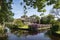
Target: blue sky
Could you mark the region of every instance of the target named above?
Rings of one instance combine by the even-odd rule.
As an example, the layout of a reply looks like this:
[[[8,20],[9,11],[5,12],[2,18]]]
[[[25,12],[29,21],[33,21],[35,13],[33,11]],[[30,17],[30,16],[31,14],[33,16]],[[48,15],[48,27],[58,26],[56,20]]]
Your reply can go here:
[[[23,9],[23,4],[21,7],[20,2],[22,2],[22,0],[13,0],[12,9],[13,7],[12,11],[14,14],[14,18],[19,18],[24,14]],[[34,14],[39,16],[40,14],[41,13],[36,11],[38,10],[32,8],[30,9],[28,9],[27,15],[30,16]],[[52,6],[47,6],[45,7],[47,11],[43,14],[47,15],[52,8]]]

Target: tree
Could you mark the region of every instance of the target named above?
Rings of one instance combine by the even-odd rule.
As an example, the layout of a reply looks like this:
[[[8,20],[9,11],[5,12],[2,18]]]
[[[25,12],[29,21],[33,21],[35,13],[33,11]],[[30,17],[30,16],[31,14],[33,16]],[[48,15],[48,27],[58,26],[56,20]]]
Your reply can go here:
[[[40,16],[43,16],[44,14],[45,13],[41,13]]]
[[[33,15],[29,17],[32,17],[30,18],[36,19],[36,23],[40,23],[39,19],[40,21],[40,17],[36,15]]]
[[[60,9],[53,9],[49,12],[54,15],[55,15],[56,18],[59,18],[60,14],[58,13],[60,13]]]
[[[55,16],[50,14],[47,16],[47,20],[49,24],[51,20],[54,20]]]
[[[46,5],[53,5],[53,8],[59,9],[60,8],[60,0],[23,0],[24,1],[23,3],[27,4],[25,5],[26,6],[25,8],[27,9],[26,7],[29,6],[34,8],[38,8],[38,12],[44,12],[45,9],[44,8]],[[27,5],[27,6],[26,5]]]
[[[60,22],[60,18],[59,18],[56,20]]]
[[[43,16],[45,17],[41,17],[40,22],[42,24],[48,24],[47,21],[47,17]]]
[[[28,18],[28,16],[24,13],[25,14],[20,17],[22,18]]]
[[[42,17],[40,21],[41,24],[49,24],[53,21],[52,20],[54,21],[54,17],[55,19],[54,15],[49,14],[49,15]]]
[[[12,0],[0,0],[0,8],[1,6],[0,11],[0,23],[3,24],[3,22],[6,22],[10,20],[11,19],[13,19],[13,15],[14,15],[11,10],[12,8],[11,9]]]
[[[14,23],[19,27],[23,27],[24,26],[23,22],[19,19],[16,19]]]

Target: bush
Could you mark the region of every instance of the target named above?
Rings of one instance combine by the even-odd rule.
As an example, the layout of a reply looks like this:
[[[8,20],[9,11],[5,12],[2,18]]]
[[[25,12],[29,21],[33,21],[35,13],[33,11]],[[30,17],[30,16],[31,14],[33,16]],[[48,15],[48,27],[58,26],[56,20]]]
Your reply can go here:
[[[4,33],[3,27],[1,25],[0,28],[0,34]]]
[[[18,27],[23,27],[24,23],[20,20],[17,20],[14,22],[17,26],[18,24]]]
[[[52,32],[58,31],[59,26],[57,25],[53,25],[51,29]]]
[[[6,26],[11,29],[15,28],[19,28],[18,27],[17,25],[13,25],[10,24],[6,25]]]
[[[56,22],[53,24],[52,25],[51,30],[52,32],[56,32],[56,31],[60,30],[59,27],[60,29],[60,22],[56,21],[58,22]]]

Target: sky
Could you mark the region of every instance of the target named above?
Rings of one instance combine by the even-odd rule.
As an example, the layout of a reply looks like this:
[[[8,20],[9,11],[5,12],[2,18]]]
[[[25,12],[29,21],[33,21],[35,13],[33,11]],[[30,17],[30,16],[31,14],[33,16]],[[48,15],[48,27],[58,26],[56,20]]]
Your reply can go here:
[[[14,12],[14,16],[13,16],[15,19],[20,18],[21,18],[21,17],[24,13],[23,4],[21,7],[20,2],[23,2],[23,0],[13,0],[12,9],[13,14]],[[28,11],[26,15],[30,16],[34,14],[40,16],[40,12],[37,12],[37,9],[30,8],[32,9],[28,9]],[[46,11],[44,14],[47,15],[52,8],[52,6],[47,6],[45,7]]]

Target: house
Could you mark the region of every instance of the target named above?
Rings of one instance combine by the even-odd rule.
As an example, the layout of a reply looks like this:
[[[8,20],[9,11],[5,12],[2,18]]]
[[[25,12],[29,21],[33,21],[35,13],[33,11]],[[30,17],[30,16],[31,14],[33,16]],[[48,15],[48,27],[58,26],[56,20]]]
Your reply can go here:
[[[20,19],[25,23],[34,23],[38,21],[34,18],[28,17],[21,17]]]

